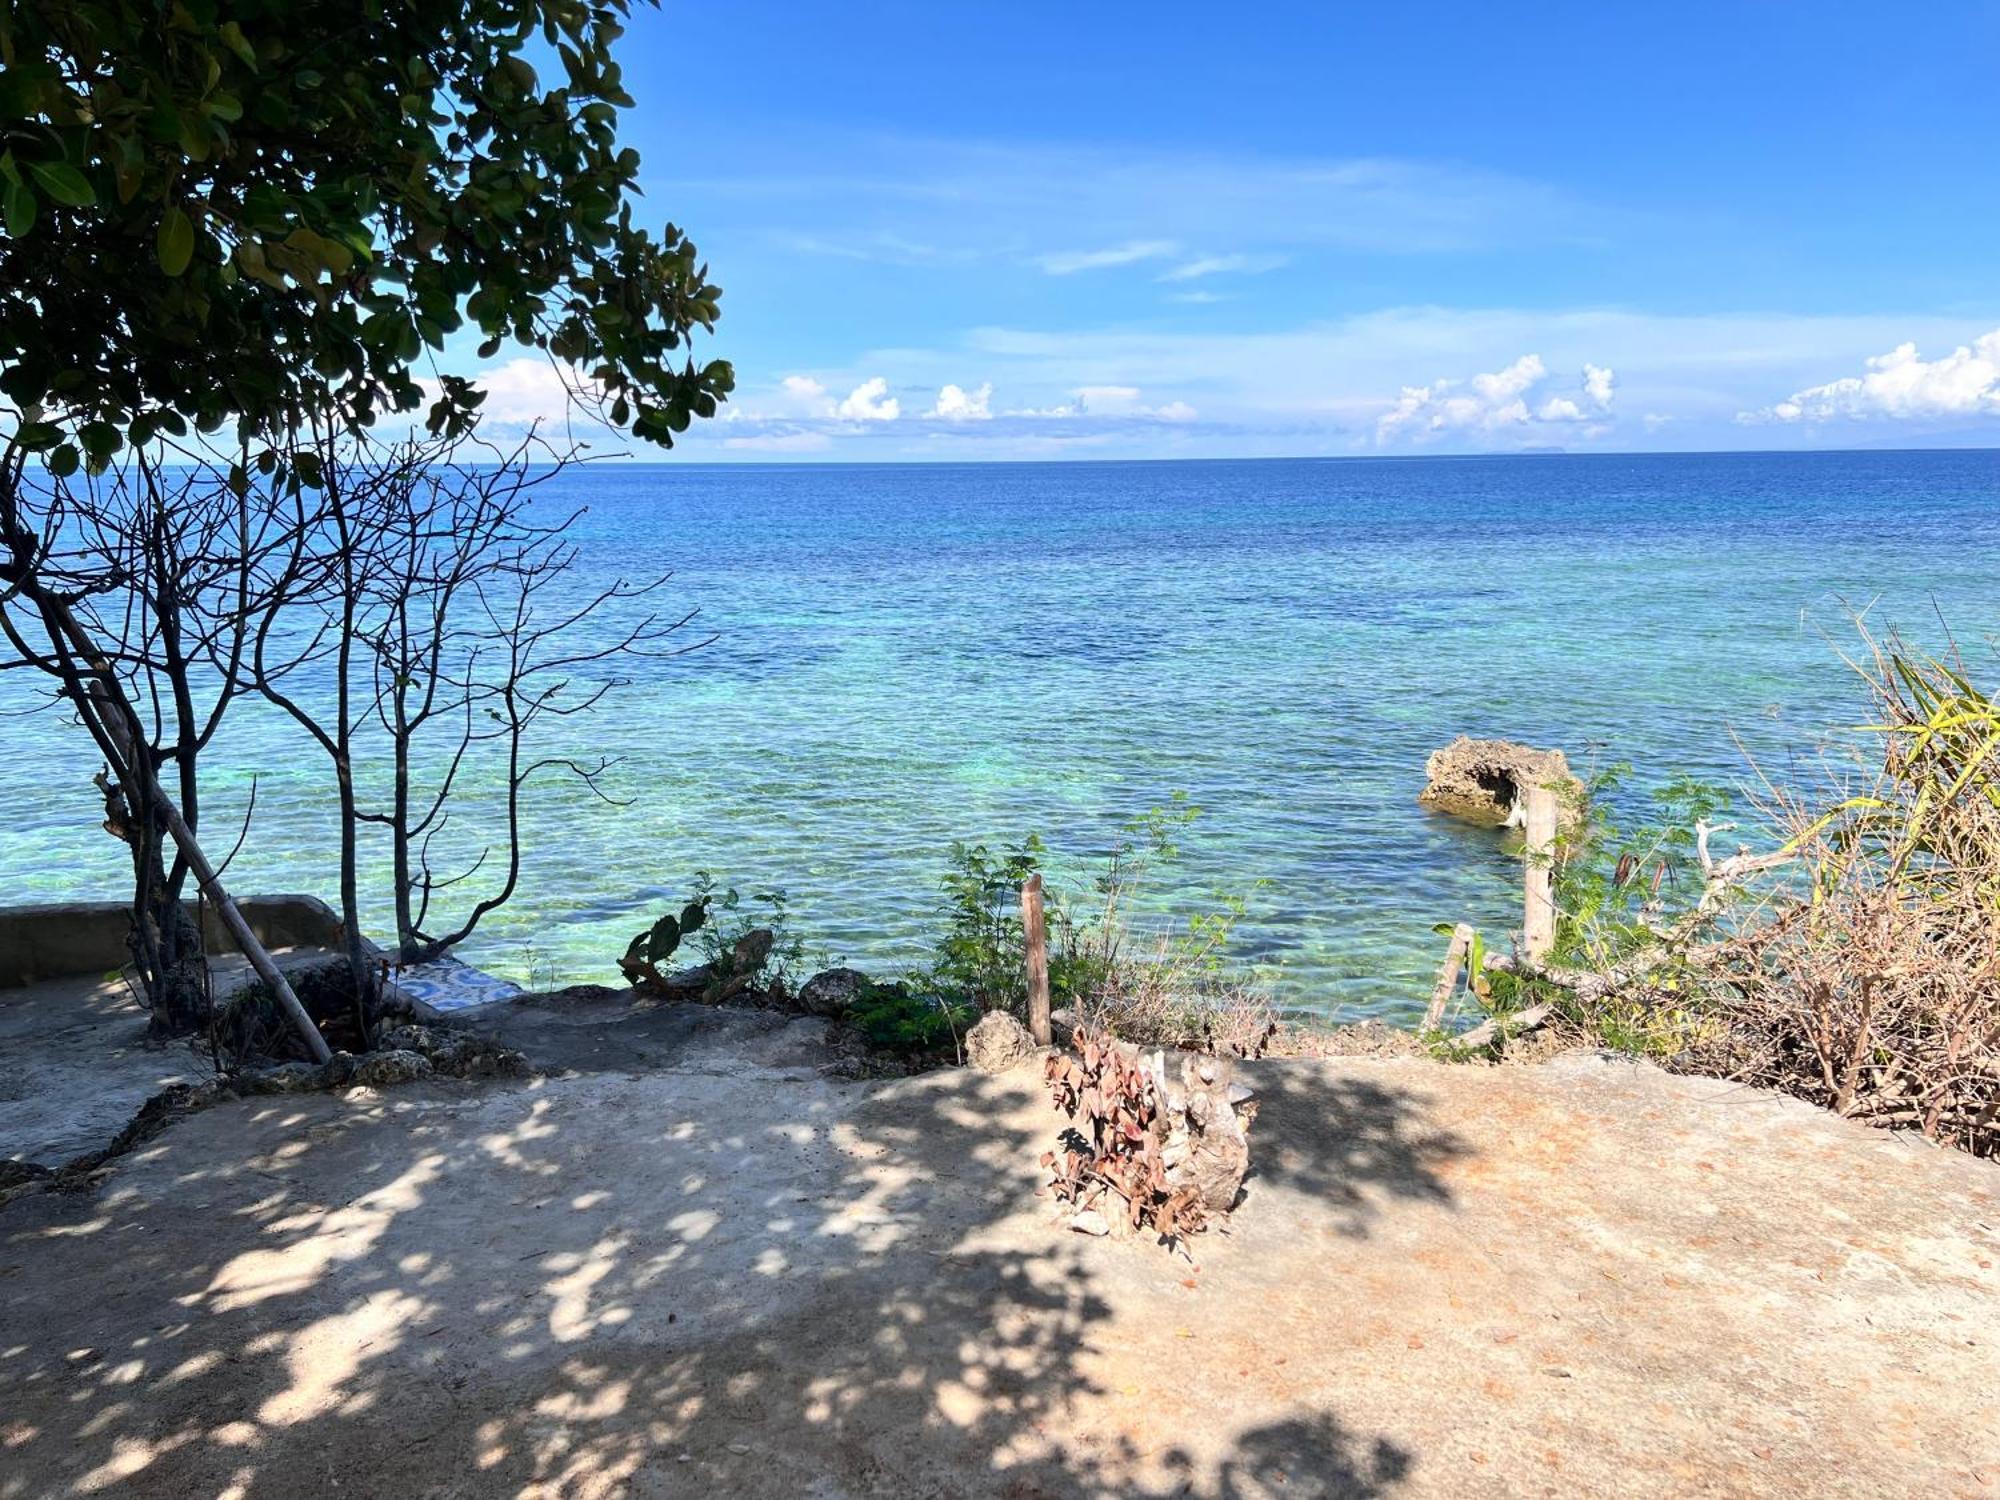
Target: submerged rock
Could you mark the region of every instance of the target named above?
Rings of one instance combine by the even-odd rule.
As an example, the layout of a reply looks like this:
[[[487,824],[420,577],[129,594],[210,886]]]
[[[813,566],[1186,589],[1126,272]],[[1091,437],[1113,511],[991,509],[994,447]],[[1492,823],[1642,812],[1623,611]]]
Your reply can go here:
[[[1562,801],[1564,823],[1573,822],[1583,789],[1561,751],[1539,749],[1507,740],[1477,740],[1462,736],[1431,754],[1426,763],[1427,785],[1418,800],[1426,807],[1485,826],[1518,826],[1523,816],[1523,800],[1528,787],[1554,785]]]

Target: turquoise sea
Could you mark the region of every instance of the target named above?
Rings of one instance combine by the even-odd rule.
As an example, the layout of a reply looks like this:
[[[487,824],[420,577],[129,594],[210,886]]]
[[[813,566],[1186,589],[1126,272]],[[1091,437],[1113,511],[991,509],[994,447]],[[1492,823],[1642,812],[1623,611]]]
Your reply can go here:
[[[1852,644],[1849,605],[1935,644],[1944,619],[1976,658],[2000,621],[2000,452],[893,466],[597,466],[562,477],[545,503],[586,505],[577,590],[672,567],[671,599],[713,643],[645,670],[585,722],[565,748],[616,756],[612,807],[556,783],[535,806],[522,893],[466,947],[467,959],[512,977],[610,980],[626,938],[705,870],[744,889],[780,885],[812,949],[886,971],[919,954],[949,840],[1046,838],[1065,878],[1083,879],[1124,820],[1183,789],[1205,810],[1155,889],[1162,912],[1208,910],[1216,892],[1256,888],[1238,948],[1290,1001],[1344,1014],[1411,1015],[1438,956],[1432,923],[1467,918],[1502,931],[1516,918],[1518,867],[1496,836],[1425,814],[1416,804],[1426,754],[1462,731],[1563,747],[1577,765],[1629,760],[1639,785],[1680,770],[1733,780],[1744,770],[1737,739],[1777,775],[1862,710],[1836,647]],[[0,886],[9,901],[120,895],[122,851],[102,832],[82,733],[44,716],[0,718]],[[268,714],[243,710],[210,759],[209,840],[227,848],[252,774],[260,780],[256,817],[230,879],[235,888],[333,891],[332,840],[313,754]],[[24,674],[0,674],[0,711],[24,704]],[[477,796],[453,833],[476,851]]]

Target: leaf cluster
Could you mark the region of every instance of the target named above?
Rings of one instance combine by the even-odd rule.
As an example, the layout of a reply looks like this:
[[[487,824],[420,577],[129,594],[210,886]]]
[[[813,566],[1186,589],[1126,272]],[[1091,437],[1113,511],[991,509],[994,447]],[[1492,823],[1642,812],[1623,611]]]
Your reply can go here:
[[[420,385],[420,367],[463,327],[478,330],[486,357],[510,340],[576,366],[599,396],[610,423],[663,446],[728,395],[733,378],[726,361],[695,362],[689,342],[717,320],[719,294],[695,248],[672,223],[654,233],[635,219],[640,157],[616,140],[617,113],[632,102],[612,53],[632,0],[10,0],[0,14],[0,389],[22,418],[17,440],[60,472],[108,461],[122,446],[236,422],[242,441],[273,440],[330,411],[353,427],[429,403],[432,431],[461,431],[482,399],[472,382],[446,374]],[[527,53],[555,59],[546,81]]]

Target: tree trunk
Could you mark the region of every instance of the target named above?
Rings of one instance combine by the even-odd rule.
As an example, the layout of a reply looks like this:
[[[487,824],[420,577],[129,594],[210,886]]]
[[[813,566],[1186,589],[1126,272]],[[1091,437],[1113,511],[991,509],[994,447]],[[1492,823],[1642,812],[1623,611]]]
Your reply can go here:
[[[354,1022],[358,1031],[357,1050],[366,1050],[370,1044],[369,1023],[378,993],[377,976],[365,950],[360,922],[358,884],[358,815],[351,763],[344,751],[336,762],[341,814],[340,889],[344,949],[354,993]]]
[[[198,924],[163,880],[153,879],[134,907],[130,946],[145,983],[154,1035],[177,1036],[200,1030],[208,1024],[210,1000],[205,946]]]

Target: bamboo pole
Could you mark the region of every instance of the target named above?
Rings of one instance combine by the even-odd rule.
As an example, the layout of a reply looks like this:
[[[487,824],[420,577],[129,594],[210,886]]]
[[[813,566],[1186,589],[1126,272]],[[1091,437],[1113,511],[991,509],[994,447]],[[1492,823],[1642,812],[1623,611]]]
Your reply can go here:
[[[1523,953],[1531,963],[1545,959],[1553,947],[1555,935],[1555,910],[1553,898],[1553,875],[1558,822],[1558,801],[1556,792],[1548,786],[1530,786],[1524,792],[1526,846],[1523,939]]]
[[[1051,1007],[1042,876],[1037,873],[1029,876],[1022,888],[1021,905],[1026,954],[1026,973],[1029,1029],[1036,1045],[1046,1047],[1052,1044]]]

